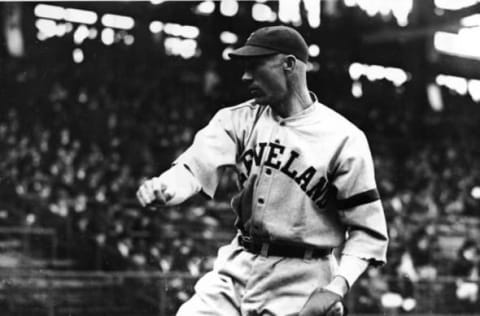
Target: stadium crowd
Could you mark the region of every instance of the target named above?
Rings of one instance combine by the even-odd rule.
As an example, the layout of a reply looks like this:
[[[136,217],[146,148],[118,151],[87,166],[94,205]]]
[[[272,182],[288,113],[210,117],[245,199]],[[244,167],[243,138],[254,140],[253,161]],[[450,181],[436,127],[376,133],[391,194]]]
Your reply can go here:
[[[199,196],[181,206],[154,210],[141,208],[134,199],[134,192],[144,178],[160,173],[191,141],[196,131],[222,106],[232,105],[243,97],[237,86],[227,86],[235,73],[221,73],[222,67],[203,60],[185,60],[175,57],[126,58],[130,52],[119,49],[115,54],[98,54],[81,64],[62,59],[43,64],[33,59],[12,60],[5,64],[6,79],[0,117],[0,226],[55,227],[60,242],[58,256],[75,260],[77,269],[182,271],[197,276],[210,268],[218,245],[227,241],[233,234],[233,215],[229,210],[229,200],[236,188],[235,174],[226,169],[216,200],[211,201]],[[468,228],[480,224],[479,201],[472,193],[480,182],[477,122],[480,112],[468,98],[444,91],[445,111],[435,112],[403,91],[409,87],[394,88],[388,82],[364,83],[365,89],[382,90],[382,97],[367,94],[360,100],[346,94],[326,98],[325,102],[361,127],[369,137],[375,162],[377,180],[388,220],[391,243],[388,265],[380,270],[372,270],[358,283],[365,312],[378,309],[379,295],[388,291],[398,293],[405,299],[413,297],[417,283],[422,280],[431,280],[440,275],[454,275],[464,278],[478,278],[479,260],[475,231]],[[392,286],[377,274],[398,277],[405,281]],[[320,99],[324,88],[312,82]],[[465,299],[476,302],[469,295],[463,295]]]

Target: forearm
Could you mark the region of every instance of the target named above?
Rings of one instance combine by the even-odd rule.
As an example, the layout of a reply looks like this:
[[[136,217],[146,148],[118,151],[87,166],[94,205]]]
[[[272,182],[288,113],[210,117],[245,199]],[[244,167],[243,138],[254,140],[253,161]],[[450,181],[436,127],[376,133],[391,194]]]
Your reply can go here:
[[[338,268],[333,279],[325,288],[342,296],[344,296],[353,285],[355,281],[359,278],[362,273],[367,269],[369,265],[368,261],[355,256],[343,254],[340,259]]]

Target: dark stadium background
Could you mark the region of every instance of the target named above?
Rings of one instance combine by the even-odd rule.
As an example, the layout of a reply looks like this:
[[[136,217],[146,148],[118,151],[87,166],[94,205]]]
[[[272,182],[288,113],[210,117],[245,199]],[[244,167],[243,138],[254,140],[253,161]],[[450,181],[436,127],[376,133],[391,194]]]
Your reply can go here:
[[[347,297],[352,315],[368,314],[397,315],[439,315],[480,314],[479,290],[480,194],[480,31],[480,2],[476,0],[406,0],[242,1],[231,0],[210,2],[165,1],[139,2],[0,2],[0,315],[25,315],[152,315],[169,316],[191,295],[193,282],[212,266],[217,247],[233,237],[233,214],[229,209],[229,199],[235,190],[235,175],[227,169],[214,201],[197,196],[181,206],[154,210],[140,209],[134,194],[141,180],[160,173],[192,140],[193,135],[220,108],[249,98],[240,82],[241,70],[223,57],[230,48],[239,46],[256,27],[279,23],[296,26],[312,45],[308,85],[322,101],[364,129],[371,143],[378,183],[388,221],[391,240],[388,265],[378,270],[368,270]],[[83,22],[76,20],[71,8],[94,12],[95,19]],[[109,13],[129,17],[124,24],[110,25],[102,18]]]

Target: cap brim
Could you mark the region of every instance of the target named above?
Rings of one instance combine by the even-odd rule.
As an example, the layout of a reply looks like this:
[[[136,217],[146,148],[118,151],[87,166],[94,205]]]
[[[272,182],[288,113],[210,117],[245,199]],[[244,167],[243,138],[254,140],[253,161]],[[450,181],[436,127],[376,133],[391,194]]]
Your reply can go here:
[[[231,59],[240,58],[252,57],[259,56],[263,56],[270,55],[278,53],[277,51],[262,47],[256,46],[245,45],[245,46],[239,48],[229,53],[228,55]]]

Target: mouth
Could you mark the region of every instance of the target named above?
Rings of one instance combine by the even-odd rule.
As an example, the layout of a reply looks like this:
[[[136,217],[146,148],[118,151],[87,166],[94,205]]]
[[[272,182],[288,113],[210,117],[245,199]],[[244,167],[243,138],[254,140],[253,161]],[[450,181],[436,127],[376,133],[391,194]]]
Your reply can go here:
[[[250,87],[249,89],[249,93],[254,96],[258,96],[261,95],[261,90],[255,87]]]

